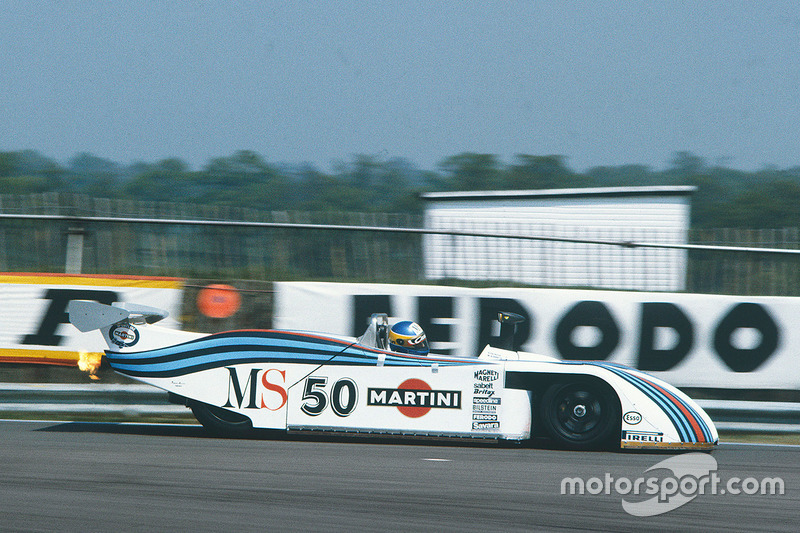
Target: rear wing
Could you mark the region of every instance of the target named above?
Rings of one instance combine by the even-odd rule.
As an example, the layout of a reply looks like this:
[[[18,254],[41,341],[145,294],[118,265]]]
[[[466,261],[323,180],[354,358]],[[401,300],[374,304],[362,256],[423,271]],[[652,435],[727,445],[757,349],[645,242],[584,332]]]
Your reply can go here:
[[[167,317],[169,313],[164,310],[139,304],[127,303],[116,303],[112,305],[102,304],[96,301],[80,300],[73,300],[69,302],[68,309],[69,320],[79,331],[84,332],[106,328],[122,322],[133,324],[153,324]]]

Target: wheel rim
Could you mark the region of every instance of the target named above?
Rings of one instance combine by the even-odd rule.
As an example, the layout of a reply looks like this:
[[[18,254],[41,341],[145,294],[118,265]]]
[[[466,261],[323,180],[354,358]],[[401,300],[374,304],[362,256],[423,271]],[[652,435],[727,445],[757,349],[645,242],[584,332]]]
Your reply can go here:
[[[551,415],[552,425],[556,433],[567,442],[582,443],[596,438],[607,430],[612,408],[607,397],[590,385],[576,384],[572,384],[564,386],[556,392],[549,407]]]

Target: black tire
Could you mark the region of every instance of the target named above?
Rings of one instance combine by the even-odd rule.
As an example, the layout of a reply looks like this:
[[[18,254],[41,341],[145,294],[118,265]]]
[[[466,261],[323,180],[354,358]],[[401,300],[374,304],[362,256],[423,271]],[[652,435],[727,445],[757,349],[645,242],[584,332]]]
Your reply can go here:
[[[190,407],[195,417],[209,433],[216,436],[231,437],[246,437],[253,433],[252,421],[245,416],[222,408],[199,402],[191,402]]]
[[[549,436],[564,447],[580,450],[605,448],[610,446],[621,425],[619,400],[611,388],[603,383],[586,380],[577,380],[566,382],[560,382],[549,387],[543,396],[540,408],[541,421]]]

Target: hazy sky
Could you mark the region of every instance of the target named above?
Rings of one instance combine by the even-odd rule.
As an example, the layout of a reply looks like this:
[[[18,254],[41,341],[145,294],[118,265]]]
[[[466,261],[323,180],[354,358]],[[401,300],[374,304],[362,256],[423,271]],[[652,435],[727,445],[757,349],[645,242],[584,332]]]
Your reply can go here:
[[[770,164],[783,168],[800,166],[800,5],[796,0],[747,2],[457,1],[186,1],[0,0],[0,150],[35,149],[62,162],[83,151],[122,163],[179,157],[198,169],[211,158],[249,148],[272,162],[313,163],[326,171],[334,160],[348,160],[357,153],[406,158],[422,168],[432,169],[445,157],[468,151],[496,154],[509,163],[514,154],[562,154],[575,171],[602,165],[643,164],[665,169],[675,152],[685,150],[735,168],[754,170]]]

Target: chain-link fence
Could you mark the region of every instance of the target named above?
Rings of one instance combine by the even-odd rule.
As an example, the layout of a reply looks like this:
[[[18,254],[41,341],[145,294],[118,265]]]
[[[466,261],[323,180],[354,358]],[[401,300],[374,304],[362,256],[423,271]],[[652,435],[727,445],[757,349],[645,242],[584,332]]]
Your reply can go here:
[[[788,255],[765,253],[732,252],[720,250],[691,250],[688,257],[687,287],[690,292],[702,293],[777,296],[800,296],[800,255],[794,254]],[[733,229],[694,230],[690,231],[690,242],[701,245],[791,250],[800,250],[800,228],[768,229]]]
[[[85,274],[119,274],[265,280],[335,279],[392,282],[417,282],[421,277],[420,236],[384,233],[380,235],[350,230],[338,231],[308,229],[192,225],[138,222],[124,223],[67,219],[27,219],[23,220],[0,220],[0,271],[64,272],[69,262],[70,247],[81,247],[79,271]],[[421,227],[422,217],[396,214],[356,213],[263,212],[245,209],[175,203],[109,200],[67,195],[0,196],[0,213],[66,217],[105,217],[168,220],[244,221],[253,223],[401,227]]]
[[[120,274],[218,279],[277,280],[325,280],[406,283],[426,283],[421,233],[365,230],[340,226],[422,229],[422,216],[368,213],[266,212],[234,208],[102,199],[71,195],[46,194],[25,196],[0,195],[0,214],[63,217],[32,219],[0,219],[0,272],[79,272],[87,274]],[[687,292],[762,295],[800,295],[800,256],[712,250],[689,250],[685,271]],[[793,228],[780,230],[691,230],[689,241],[694,244],[795,250],[800,248],[800,230]],[[481,237],[490,249],[504,248],[504,256],[517,253],[527,261],[534,241]],[[607,278],[601,258],[625,249],[624,245],[590,244],[597,249],[596,273],[591,271],[582,287],[608,287],[592,281]],[[559,268],[558,246],[536,246],[541,268]],[[563,277],[556,272],[533,283],[559,287]],[[231,222],[224,226],[179,223],[183,220]],[[652,260],[652,271],[643,273],[656,279],[664,265]],[[125,224],[108,219],[127,218]],[[133,221],[148,218],[150,222]]]

